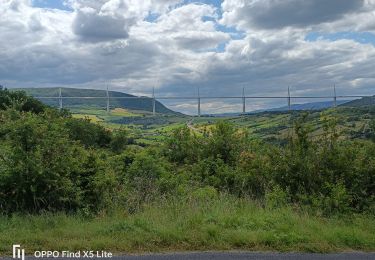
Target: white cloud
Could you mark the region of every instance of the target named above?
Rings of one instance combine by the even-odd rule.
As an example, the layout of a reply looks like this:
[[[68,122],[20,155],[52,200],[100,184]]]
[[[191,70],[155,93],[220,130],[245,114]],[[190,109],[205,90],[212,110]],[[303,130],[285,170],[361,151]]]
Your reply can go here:
[[[128,34],[129,28],[146,15],[147,15],[147,10],[142,2],[138,5],[134,5],[134,1],[128,0],[129,1],[121,0],[97,1],[89,1],[84,0],[73,3],[72,5],[75,10],[75,16],[73,24],[73,32],[83,40],[94,41],[107,41],[119,39],[124,39],[128,38]]]
[[[188,4],[161,15],[154,23],[144,22],[138,27],[134,28],[134,37],[141,37],[146,40],[152,39],[157,44],[163,44],[165,47],[177,49],[188,49],[192,51],[201,51],[216,48],[219,44],[230,40],[230,35],[216,30],[214,21],[210,20],[203,20],[209,18],[215,19],[217,16],[216,9],[208,5]]]
[[[308,32],[374,31],[375,0],[347,1],[338,7],[330,5],[321,9],[322,1],[305,1],[299,4],[294,0],[265,0],[259,1],[225,0],[222,5],[223,17],[219,15],[219,7],[196,3],[184,4],[179,0],[101,0],[97,1],[71,0],[67,2],[73,11],[32,7],[31,2],[24,0],[0,0],[0,83],[15,86],[49,86],[68,85],[72,86],[102,88],[104,81],[111,81],[113,89],[142,95],[151,93],[152,86],[156,86],[158,94],[174,96],[185,95],[196,95],[197,86],[201,86],[202,95],[240,95],[244,86],[248,95],[264,95],[285,94],[287,85],[293,85],[293,94],[331,94],[333,84],[337,83],[339,93],[346,94],[372,94],[375,77],[372,66],[375,61],[375,47],[370,44],[361,44],[352,40],[339,40],[335,41],[321,40],[309,42],[304,39]],[[202,105],[204,112],[219,111],[220,106],[232,111],[240,107],[229,99],[225,102],[212,101]],[[218,30],[218,24],[232,26],[245,31],[243,39],[231,39],[232,29]],[[258,109],[271,103],[264,100],[252,100],[248,107]],[[183,111],[196,111],[194,101],[178,106]]]

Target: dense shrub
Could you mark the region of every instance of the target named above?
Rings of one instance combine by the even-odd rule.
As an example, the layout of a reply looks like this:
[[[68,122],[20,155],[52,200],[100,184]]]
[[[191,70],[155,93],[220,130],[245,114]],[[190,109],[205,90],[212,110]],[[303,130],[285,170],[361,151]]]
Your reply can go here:
[[[27,96],[25,92],[21,91],[11,91],[4,89],[0,89],[0,110],[6,110],[6,109],[11,107],[20,111],[37,113],[41,113],[45,111],[46,107],[43,103],[31,97]]]
[[[129,136],[126,130],[122,129],[119,129],[112,134],[112,137],[110,142],[110,146],[113,152],[117,153],[121,153],[127,146],[128,145],[134,143],[134,142]]]
[[[170,161],[179,163],[180,164],[192,162],[195,162],[199,160],[203,151],[201,150],[202,145],[199,143],[200,139],[193,133],[191,131],[186,125],[184,127],[174,130],[172,135],[166,142],[166,154]]]
[[[344,212],[351,208],[358,211],[371,210],[374,200],[375,166],[374,168],[375,149],[374,145],[368,142],[353,142],[349,141],[337,142],[338,136],[333,129],[326,128],[326,131],[322,139],[318,140],[309,139],[306,134],[297,134],[296,139],[285,149],[271,155],[274,166],[273,178],[276,183],[285,190],[289,192],[291,199],[295,202],[311,205],[320,208],[329,213],[334,212]],[[297,129],[305,133],[304,125],[300,124]]]
[[[212,131],[211,135],[208,139],[208,143],[207,148],[205,152],[208,156],[211,156],[216,159],[222,159],[224,163],[230,164],[235,161],[235,154],[237,146],[240,142],[239,136],[236,136],[236,131],[232,125],[224,121],[219,121],[215,126]]]
[[[173,172],[170,171],[167,162],[151,153],[143,151],[135,155],[131,164],[128,166],[123,174],[124,180],[124,188],[125,202],[128,209],[132,212],[141,208],[143,204],[168,195],[169,194],[175,194],[177,188],[180,183]]]
[[[247,134],[224,122],[219,122],[212,130],[208,137],[194,135],[187,129],[176,130],[169,141],[167,148],[170,152],[169,160],[188,163],[186,167],[190,172],[191,179],[199,186],[210,186],[222,191],[229,192],[238,196],[248,196],[267,201],[272,201],[265,204],[281,204],[274,198],[273,194],[283,194],[285,201],[300,205],[309,206],[326,214],[341,213],[352,211],[362,212],[367,211],[373,212],[375,203],[375,144],[367,141],[339,141],[339,135],[336,125],[336,118],[330,118],[323,114],[321,119],[324,133],[318,137],[311,137],[311,127],[308,123],[308,114],[304,114],[295,120],[294,134],[287,145],[282,147],[251,141],[247,138]]]
[[[70,138],[69,131],[65,126],[65,119],[59,117],[54,113],[44,112],[46,113],[38,115],[31,113],[25,113],[12,110],[0,112],[0,209],[4,212],[24,211],[28,212],[53,211],[70,211],[83,210],[94,211],[103,208],[112,195],[110,191],[115,185],[114,174],[98,155],[98,151],[87,150],[78,142]]]
[[[43,210],[51,210],[74,209],[80,204],[81,200],[80,190],[77,189],[80,169],[80,162],[85,155],[83,150],[78,147],[67,138],[67,134],[62,131],[56,124],[46,124],[46,121],[36,115],[28,114],[3,114],[1,120],[0,128],[2,147],[0,155],[1,159],[0,166],[0,208],[5,211],[28,211],[33,212]],[[14,120],[10,121],[5,120],[8,116],[12,116]]]
[[[64,128],[67,128],[69,136],[72,139],[80,142],[86,147],[98,147],[102,148],[105,147],[109,147],[111,143],[111,133],[106,129],[100,125],[91,123],[89,119],[70,119],[66,121]]]

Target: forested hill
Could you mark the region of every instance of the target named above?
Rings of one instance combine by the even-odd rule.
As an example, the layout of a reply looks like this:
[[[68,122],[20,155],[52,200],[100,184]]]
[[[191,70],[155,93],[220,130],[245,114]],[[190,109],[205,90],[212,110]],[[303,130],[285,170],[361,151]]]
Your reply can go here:
[[[375,96],[371,96],[373,97],[366,97],[359,99],[354,100],[343,104],[340,106],[355,107],[371,106],[375,106]]]
[[[153,109],[152,100],[153,99],[146,97],[139,99],[111,99],[110,104],[111,108],[122,108],[126,109],[152,112]],[[63,99],[64,106],[68,108],[72,107],[77,108],[94,107],[98,107],[105,108],[107,102],[105,98],[101,99]],[[62,97],[106,97],[106,91],[102,90],[84,89],[66,88],[62,88]],[[23,90],[29,95],[36,97],[59,97],[59,88],[26,88],[24,89],[16,89],[19,90]],[[156,109],[157,113],[168,114],[174,114],[178,113],[169,109],[157,100],[156,102]],[[110,97],[132,97],[134,96],[124,93],[120,92],[110,91],[109,93]],[[59,102],[58,99],[42,99],[41,101],[46,104],[52,106],[58,106]]]

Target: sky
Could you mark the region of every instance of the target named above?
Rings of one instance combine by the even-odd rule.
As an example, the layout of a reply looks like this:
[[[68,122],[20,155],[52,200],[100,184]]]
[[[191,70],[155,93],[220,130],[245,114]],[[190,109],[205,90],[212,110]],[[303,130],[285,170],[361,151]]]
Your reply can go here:
[[[291,86],[292,94],[297,96],[332,95],[334,83],[339,95],[375,95],[375,0],[200,0],[96,0],[0,0],[0,84],[9,88],[22,87],[69,87],[103,89],[107,83],[112,90],[138,95],[151,95],[153,87],[157,96],[195,96],[199,87],[202,96],[240,96],[244,87],[247,95],[262,96],[286,95],[288,86]],[[214,100],[205,100],[201,107],[204,113],[241,111],[242,105],[239,100]],[[283,100],[249,100],[247,104],[247,111],[285,105]],[[173,109],[192,114],[196,109],[196,101],[187,100],[183,102],[170,101],[166,104]]]

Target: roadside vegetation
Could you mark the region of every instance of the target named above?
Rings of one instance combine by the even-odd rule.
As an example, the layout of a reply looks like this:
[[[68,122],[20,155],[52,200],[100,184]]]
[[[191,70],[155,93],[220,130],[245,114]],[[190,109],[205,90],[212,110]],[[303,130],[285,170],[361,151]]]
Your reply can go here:
[[[257,203],[249,199],[244,199],[226,195],[211,197],[202,197],[202,192],[196,192],[189,197],[156,201],[144,205],[141,210],[134,213],[123,211],[101,214],[88,218],[77,214],[55,213],[45,213],[37,215],[24,215],[19,214],[0,218],[0,253],[10,255],[9,247],[16,241],[26,247],[27,253],[42,249],[59,250],[105,250],[118,254],[133,253],[195,251],[206,250],[237,250],[295,252],[321,252],[374,251],[375,245],[374,239],[375,227],[374,218],[364,215],[353,215],[321,217],[288,207],[270,208]]]
[[[2,90],[0,94],[0,228],[0,252],[5,254],[15,239],[31,250],[44,248],[59,249],[101,249],[124,252],[238,249],[319,252],[353,250],[375,251],[375,145],[374,122],[366,140],[341,140],[336,118],[321,113],[322,135],[312,137],[307,113],[293,120],[293,130],[286,143],[277,145],[254,139],[245,127],[237,127],[225,121],[219,121],[208,130],[197,133],[185,126],[173,129],[167,139],[152,145],[138,146],[126,129],[109,130],[100,125],[91,123],[89,119],[73,118],[69,111],[57,111],[22,93]]]

